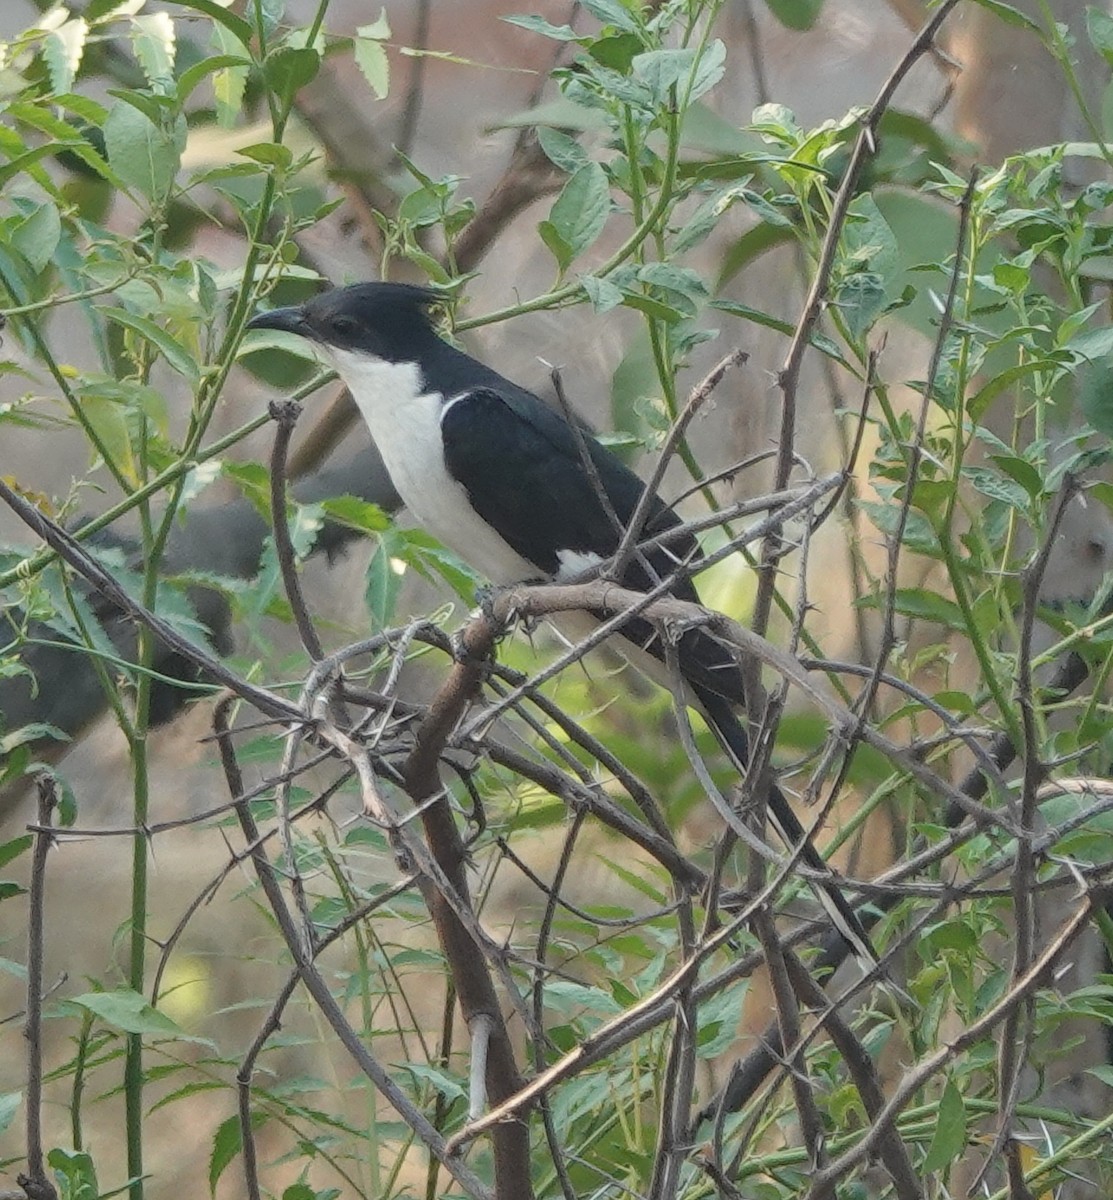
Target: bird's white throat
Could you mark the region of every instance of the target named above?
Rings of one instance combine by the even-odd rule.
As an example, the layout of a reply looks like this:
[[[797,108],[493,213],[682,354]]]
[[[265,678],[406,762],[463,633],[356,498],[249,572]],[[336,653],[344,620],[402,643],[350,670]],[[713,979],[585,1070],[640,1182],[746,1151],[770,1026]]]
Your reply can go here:
[[[507,584],[538,576],[539,571],[520,556],[474,512],[464,487],[449,474],[444,459],[441,422],[445,409],[465,397],[445,398],[440,392],[426,391],[419,366],[415,363],[392,363],[369,355],[334,347],[321,347],[352,395],[378,449],[394,485],[407,508],[423,528],[496,584]]]

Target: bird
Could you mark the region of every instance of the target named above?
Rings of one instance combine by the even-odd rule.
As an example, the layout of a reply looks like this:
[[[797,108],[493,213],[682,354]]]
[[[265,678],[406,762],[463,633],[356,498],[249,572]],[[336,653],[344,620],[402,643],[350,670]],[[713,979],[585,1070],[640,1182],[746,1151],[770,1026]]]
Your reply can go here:
[[[300,305],[261,311],[247,323],[247,330],[283,331],[306,339],[348,388],[372,436],[396,491],[419,525],[496,586],[543,580],[561,582],[607,562],[615,553],[646,486],[638,475],[584,426],[577,427],[539,397],[451,344],[438,333],[433,313],[443,294],[406,283],[378,281],[331,288]],[[688,699],[698,708],[739,772],[744,774],[749,760],[748,736],[739,715],[745,700],[743,674],[733,654],[702,626],[682,632],[676,650]],[[773,782],[767,796],[767,817],[779,838],[813,873],[813,888],[828,917],[864,967],[873,968],[878,961],[867,932],[779,787]],[[675,575],[668,592],[675,598],[699,603],[689,572],[677,566],[699,562],[696,538],[682,531],[663,545],[628,557],[618,583],[640,593]],[[662,682],[666,649],[654,625],[639,616],[625,622],[620,636],[633,660]],[[650,498],[642,537],[651,538],[677,528],[682,520],[656,493]]]

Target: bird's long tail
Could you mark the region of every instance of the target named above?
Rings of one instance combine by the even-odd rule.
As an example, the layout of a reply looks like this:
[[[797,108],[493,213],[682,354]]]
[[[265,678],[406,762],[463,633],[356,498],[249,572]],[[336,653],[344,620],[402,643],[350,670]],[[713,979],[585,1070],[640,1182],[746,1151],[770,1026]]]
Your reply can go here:
[[[799,850],[801,861],[810,868],[829,877],[829,881],[813,880],[812,886],[816,896],[832,923],[868,971],[878,966],[878,958],[865,928],[835,881],[835,876],[809,839],[800,821],[777,785],[773,783],[767,796],[767,816],[778,837],[793,852]],[[714,733],[741,773],[745,773],[749,760],[748,737],[730,700],[703,687],[692,685]]]

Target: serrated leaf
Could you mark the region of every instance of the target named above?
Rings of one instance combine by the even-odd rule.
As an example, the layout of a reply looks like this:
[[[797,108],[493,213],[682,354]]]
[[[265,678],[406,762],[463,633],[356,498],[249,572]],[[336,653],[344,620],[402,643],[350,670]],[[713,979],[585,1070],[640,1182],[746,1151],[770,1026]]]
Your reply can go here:
[[[167,94],[174,90],[174,67],[176,52],[176,35],[173,19],[164,11],[135,16],[132,21],[132,47],[151,88]]]
[[[199,1041],[202,1039],[191,1038],[167,1015],[152,1007],[142,995],[130,989],[120,989],[115,991],[87,993],[67,1001],[93,1014],[112,1027],[126,1033]]]
[[[251,64],[249,60],[239,55],[229,54],[218,54],[207,57],[184,71],[179,78],[176,92],[178,103],[183,104],[202,81],[210,75],[229,68],[240,68],[245,74]]]
[[[941,1098],[936,1116],[931,1143],[920,1170],[924,1176],[943,1169],[956,1160],[965,1150],[967,1138],[966,1129],[966,1117],[963,1097],[952,1079],[948,1079]]]
[[[214,0],[177,0],[178,6],[206,15],[216,22],[218,27],[226,30],[245,48],[251,43],[253,36],[251,25],[230,8]]]
[[[106,318],[135,332],[158,350],[173,369],[195,385],[199,379],[199,368],[191,353],[169,333],[152,321],[119,308],[112,307],[101,310]]]
[[[224,1171],[242,1150],[242,1133],[238,1115],[228,1118],[219,1125],[214,1136],[209,1161],[208,1179],[211,1195],[215,1195],[217,1185]],[[266,1121],[266,1114],[257,1110],[251,1110],[250,1122],[253,1130],[259,1129]]]
[[[602,232],[610,212],[610,197],[606,174],[598,163],[588,162],[571,176],[554,203],[541,234],[544,239],[548,230],[554,236],[546,241],[562,269],[594,242]]]
[[[517,26],[553,40],[569,42],[587,40],[580,35],[567,24],[559,26],[554,25],[539,16],[514,14],[501,16],[500,19],[506,23]]]
[[[52,91],[56,93],[68,93],[71,89],[82,58],[89,31],[86,21],[81,17],[75,17],[66,21],[57,28],[49,32],[43,43],[43,55],[51,81]]]
[[[894,596],[895,610],[902,615],[929,621],[954,629],[965,629],[965,621],[961,610],[955,602],[925,589],[902,588],[896,590]]]
[[[235,126],[239,117],[249,75],[249,57],[246,40],[241,41],[234,32],[218,24],[213,31],[213,41],[220,52],[219,57],[232,60],[243,59],[244,66],[229,64],[214,72],[213,89],[217,121],[222,128],[229,129]]]
[[[602,23],[612,25],[620,29],[630,32],[638,32],[639,26],[633,14],[623,6],[620,0],[581,0],[583,8]]]
[[[351,495],[328,498],[321,503],[321,509],[332,519],[351,528],[367,533],[380,533],[392,527],[392,521],[380,506]]]
[[[650,90],[657,105],[669,103],[675,88],[677,101],[693,102],[717,84],[724,74],[726,53],[724,44],[716,38],[702,51],[691,49],[654,50],[635,56],[631,64],[632,74]]]
[[[353,40],[353,50],[355,62],[377,99],[382,100],[386,98],[389,92],[390,76],[389,62],[385,48],[380,41],[359,35],[357,30],[357,35]]]

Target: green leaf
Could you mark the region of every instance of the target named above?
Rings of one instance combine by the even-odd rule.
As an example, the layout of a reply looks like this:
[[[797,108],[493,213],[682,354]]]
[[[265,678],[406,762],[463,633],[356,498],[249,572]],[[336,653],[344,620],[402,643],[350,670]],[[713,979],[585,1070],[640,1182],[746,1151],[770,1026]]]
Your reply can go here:
[[[589,275],[581,277],[580,282],[596,313],[604,313],[623,303],[624,297],[623,290],[608,280]]]
[[[132,17],[132,44],[134,52],[152,89],[168,94],[174,90],[174,66],[176,50],[175,27],[169,14],[165,12],[157,12]]]
[[[602,65],[621,74],[629,73],[634,58],[645,49],[642,40],[638,35],[630,33],[619,33],[612,36],[601,37],[591,42],[587,48],[592,59]]]
[[[231,62],[214,73],[213,90],[218,124],[223,128],[229,129],[235,127],[239,117],[249,75],[250,59],[246,40],[241,40],[232,32],[220,24],[213,29],[213,42],[221,53],[217,57],[226,60],[242,60],[245,65],[239,66]]]
[[[290,102],[299,90],[315,78],[320,68],[320,54],[310,47],[298,48],[283,46],[268,54],[264,62],[264,76],[270,89],[285,102]]]
[[[234,1115],[221,1123],[214,1135],[209,1164],[208,1178],[211,1194],[215,1196],[217,1185],[224,1171],[242,1150],[242,1134],[238,1115]],[[265,1122],[267,1118],[265,1113],[257,1110],[251,1110],[250,1122],[253,1130],[260,1128]]]
[[[98,1200],[102,1195],[98,1182],[94,1162],[91,1156],[83,1151],[68,1151],[57,1146],[48,1153],[47,1160],[55,1175],[56,1181],[62,1185],[61,1191],[66,1200]]]
[[[708,297],[708,288],[701,276],[691,268],[679,267],[667,262],[651,262],[637,268],[636,277],[640,282],[666,293],[665,299],[686,315],[696,316]]]
[[[277,167],[283,170],[289,169],[293,160],[293,155],[289,148],[279,143],[265,142],[254,144],[240,149],[235,152],[254,161]]]
[[[69,735],[52,724],[41,722],[36,722],[20,726],[0,737],[0,756],[7,756],[20,746],[47,738],[61,742],[67,742],[71,740]]]
[[[389,93],[390,72],[389,63],[382,41],[392,35],[384,8],[376,22],[357,28],[353,44],[354,59],[376,97],[382,101]]]
[[[1043,30],[1038,23],[1002,0],[973,0],[980,6],[992,12],[1006,23],[1012,26],[1028,30],[1043,38]]]
[[[33,841],[32,835],[26,833],[0,845],[0,867],[4,866],[29,849]]]
[[[365,592],[365,603],[370,616],[372,629],[382,629],[388,627],[393,619],[405,574],[394,566],[400,557],[401,541],[399,534],[394,529],[382,532],[367,569]]]
[[[250,24],[230,8],[214,0],[177,0],[178,6],[209,16],[218,26],[228,31],[245,48],[250,45],[253,37],[253,31]]]
[[[610,197],[606,174],[598,163],[589,162],[575,172],[567,182],[553,205],[548,220],[539,225],[539,232],[556,259],[562,270],[579,254],[589,247],[601,234],[610,212]]]
[[[200,378],[199,368],[191,353],[168,332],[149,319],[135,315],[123,309],[113,307],[102,309],[103,316],[135,332],[156,348],[174,370],[195,385]]]
[[[930,1146],[920,1170],[922,1175],[928,1175],[943,1169],[956,1160],[965,1150],[967,1138],[966,1119],[963,1097],[952,1079],[948,1078],[939,1105]]]
[[[965,621],[962,611],[955,602],[925,589],[902,588],[896,590],[894,597],[895,609],[899,614],[936,623],[948,628],[961,630],[965,628]]]
[[[1113,437],[1113,356],[1108,356],[1079,368],[1076,373],[1079,404],[1086,419],[1095,429],[1109,437]]]
[[[580,142],[562,131],[545,126],[537,128],[538,141],[542,150],[554,165],[570,176],[589,162],[586,151]]]
[[[400,1064],[402,1070],[406,1071],[416,1080],[429,1084],[433,1092],[439,1094],[449,1101],[467,1100],[467,1092],[458,1081],[439,1068],[411,1061]]]
[[[701,52],[695,49],[657,50],[638,55],[633,60],[631,66],[633,74],[647,86],[658,104],[669,104],[674,87],[677,100],[694,101],[711,89],[724,75],[726,53],[724,44],[716,38]]]
[[[1028,460],[1012,455],[990,455],[991,460],[1003,471],[1019,484],[1029,496],[1035,498],[1044,493],[1044,482],[1037,468]]]
[[[240,68],[245,74],[250,65],[250,61],[240,55],[230,54],[218,54],[207,57],[196,63],[181,74],[178,81],[176,95],[179,104],[183,104],[196,88],[207,76],[228,68]]]
[[[856,340],[861,341],[886,308],[886,294],[880,276],[872,272],[858,272],[847,279],[837,288],[833,301],[842,313],[850,334]]]
[[[0,1093],[0,1133],[6,1131],[19,1109],[22,1102],[22,1092]]]
[[[851,205],[840,247],[844,261],[858,268],[867,268],[878,276],[886,288],[894,284],[900,270],[900,255],[897,240],[888,222],[882,214],[872,196],[867,193],[855,198]]]
[[[380,533],[392,527],[392,521],[379,505],[371,503],[355,496],[345,495],[327,499],[321,502],[321,508],[332,520],[368,534]]]
[[[582,0],[582,7],[593,16],[605,25],[611,25],[628,32],[639,32],[639,25],[632,13],[624,7],[620,0]]]
[[[577,41],[584,42],[588,40],[580,35],[567,24],[559,26],[554,25],[539,16],[514,14],[502,16],[500,20],[553,40],[572,42]]]
[[[110,166],[128,186],[137,190],[157,205],[165,199],[175,179],[186,143],[187,129],[184,117],[165,118],[157,124],[135,105],[143,98],[137,94],[129,94],[114,104],[104,125],[105,145]]]
[[[779,21],[788,28],[799,31],[805,31],[813,26],[822,8],[823,0],[766,0],[767,7]]]
[[[89,30],[86,21],[80,16],[66,21],[57,28],[49,32],[43,43],[43,56],[50,77],[52,91],[57,94],[70,91],[82,58]]]
[[[9,235],[13,248],[19,252],[36,274],[42,271],[52,260],[59,243],[62,231],[60,217],[56,206],[51,201],[45,201],[12,226]]]
[[[1023,511],[1029,507],[1029,497],[1025,489],[1011,479],[1004,478],[996,472],[984,467],[969,466],[964,468],[963,473],[977,491],[993,499],[1001,501],[1011,508]]]
[[[114,991],[88,993],[73,998],[66,1003],[75,1005],[93,1014],[112,1027],[126,1033],[198,1041],[202,1039],[189,1038],[179,1026],[167,1015],[152,1007],[142,995],[130,989],[121,989]]]

